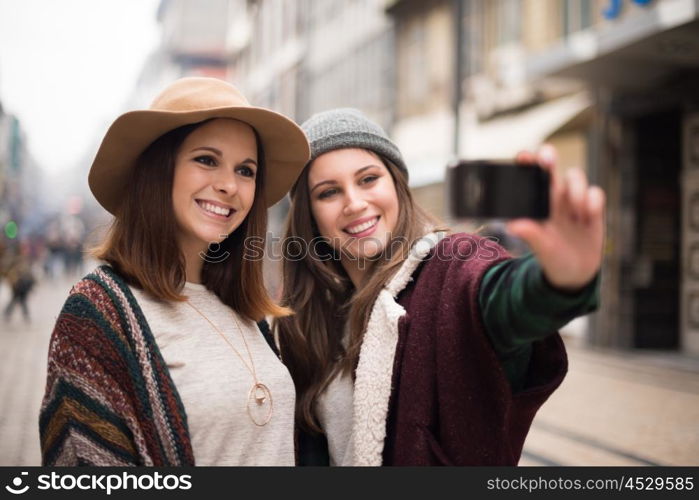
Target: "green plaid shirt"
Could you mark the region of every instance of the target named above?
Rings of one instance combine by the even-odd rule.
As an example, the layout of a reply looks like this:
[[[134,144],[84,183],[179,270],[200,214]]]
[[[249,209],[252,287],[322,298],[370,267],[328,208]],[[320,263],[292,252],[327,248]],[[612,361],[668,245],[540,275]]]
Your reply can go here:
[[[590,283],[577,292],[565,292],[555,288],[547,282],[536,258],[530,254],[522,257],[508,260],[494,266],[484,275],[479,294],[479,302],[488,334],[491,342],[502,363],[504,370],[514,392],[523,388],[533,342],[544,338],[564,326],[574,318],[590,313],[597,309],[599,302],[600,273]]]

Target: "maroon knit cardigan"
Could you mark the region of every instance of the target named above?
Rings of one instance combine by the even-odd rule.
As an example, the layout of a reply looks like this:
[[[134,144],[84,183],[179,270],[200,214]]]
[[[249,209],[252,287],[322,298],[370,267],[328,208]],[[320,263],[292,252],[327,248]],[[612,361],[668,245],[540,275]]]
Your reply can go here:
[[[481,280],[489,267],[507,256],[499,246],[497,255],[493,255],[493,243],[483,246],[483,240],[472,235],[459,234],[443,238],[413,275],[413,280],[399,296],[398,301],[408,312],[400,320],[383,456],[383,465],[517,465],[532,420],[538,409],[561,383],[567,371],[567,357],[560,335],[554,332],[544,340],[535,343],[524,389],[513,395],[499,361],[486,336],[478,302],[478,293]]]

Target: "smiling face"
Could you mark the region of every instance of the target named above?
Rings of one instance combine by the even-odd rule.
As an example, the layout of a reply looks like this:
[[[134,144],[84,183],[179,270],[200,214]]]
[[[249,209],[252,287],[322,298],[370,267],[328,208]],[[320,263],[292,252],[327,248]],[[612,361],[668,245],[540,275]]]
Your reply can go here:
[[[378,156],[369,151],[361,149],[339,149],[321,155],[313,161],[308,174],[308,186],[310,194],[311,211],[321,236],[328,238],[335,249],[342,249],[341,260],[344,267],[348,270],[349,260],[372,258],[379,254],[386,246],[397,224],[399,207],[398,199],[394,182],[390,173]]]
[[[186,137],[176,154],[172,197],[180,247],[186,254],[206,251],[209,244],[220,242],[239,227],[249,213],[254,201],[257,169],[257,144],[253,129],[247,124],[232,119],[214,119],[200,126]]]

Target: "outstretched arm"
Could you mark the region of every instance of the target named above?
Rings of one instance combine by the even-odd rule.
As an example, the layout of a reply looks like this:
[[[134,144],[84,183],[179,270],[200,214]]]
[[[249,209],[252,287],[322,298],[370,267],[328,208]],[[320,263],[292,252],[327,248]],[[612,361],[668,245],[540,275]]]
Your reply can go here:
[[[485,274],[479,290],[479,302],[487,335],[500,361],[513,391],[517,392],[523,388],[531,354],[533,342],[541,340],[556,332],[574,318],[594,311],[598,307],[599,293],[599,274],[583,288],[573,293],[562,291],[551,286],[544,277],[540,265],[534,256],[528,255],[523,257],[507,260],[494,266]]]
[[[526,219],[512,220],[508,225],[508,231],[526,241],[535,255],[503,262],[490,269],[485,276],[479,292],[479,300],[489,338],[502,363],[513,390],[522,389],[531,351],[531,344],[556,331],[574,318],[591,312],[597,308],[599,297],[599,272],[601,265],[604,234],[604,212],[605,198],[601,188],[588,186],[585,173],[578,169],[571,170],[565,178],[560,178],[556,171],[555,151],[549,146],[544,146],[537,157],[530,153],[521,153],[518,157],[519,162],[528,163],[536,161],[551,173],[551,217],[543,222]]]

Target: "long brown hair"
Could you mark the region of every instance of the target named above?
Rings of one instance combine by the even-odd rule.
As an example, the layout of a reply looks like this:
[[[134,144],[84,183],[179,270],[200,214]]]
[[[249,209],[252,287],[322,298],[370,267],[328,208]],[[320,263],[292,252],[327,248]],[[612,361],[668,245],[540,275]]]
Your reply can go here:
[[[297,393],[297,422],[308,431],[321,432],[314,412],[317,398],[333,377],[340,372],[353,374],[357,364],[364,333],[373,304],[382,288],[401,266],[414,242],[436,225],[436,221],[414,202],[405,177],[397,167],[384,158],[380,158],[388,170],[395,184],[399,207],[398,219],[390,240],[380,256],[371,260],[367,266],[369,279],[356,290],[341,265],[335,251],[321,239],[311,212],[311,201],[308,186],[308,176],[312,164],[307,165],[291,191],[292,202],[286,225],[284,242],[290,245],[301,244],[304,248],[303,258],[283,258],[283,294],[281,304],[295,311],[294,315],[276,319],[273,325],[279,340],[283,359],[294,380]],[[346,350],[341,343],[346,322],[349,326],[349,340]]]
[[[157,299],[175,301],[187,300],[181,291],[185,281],[185,261],[177,242],[177,225],[173,211],[172,190],[177,152],[188,135],[206,122],[183,126],[168,132],[153,142],[139,157],[133,170],[129,187],[103,242],[92,251],[93,256],[109,263],[128,283],[140,287]],[[264,190],[265,172],[264,152],[258,133],[254,130],[257,143],[258,164],[254,200],[250,212],[240,226],[219,245],[209,245],[202,269],[202,283],[226,304],[245,317],[258,321],[266,315],[276,316],[288,314],[289,310],[275,305],[264,288],[261,260],[245,258],[245,240],[249,237],[264,242],[267,224],[267,213]]]

